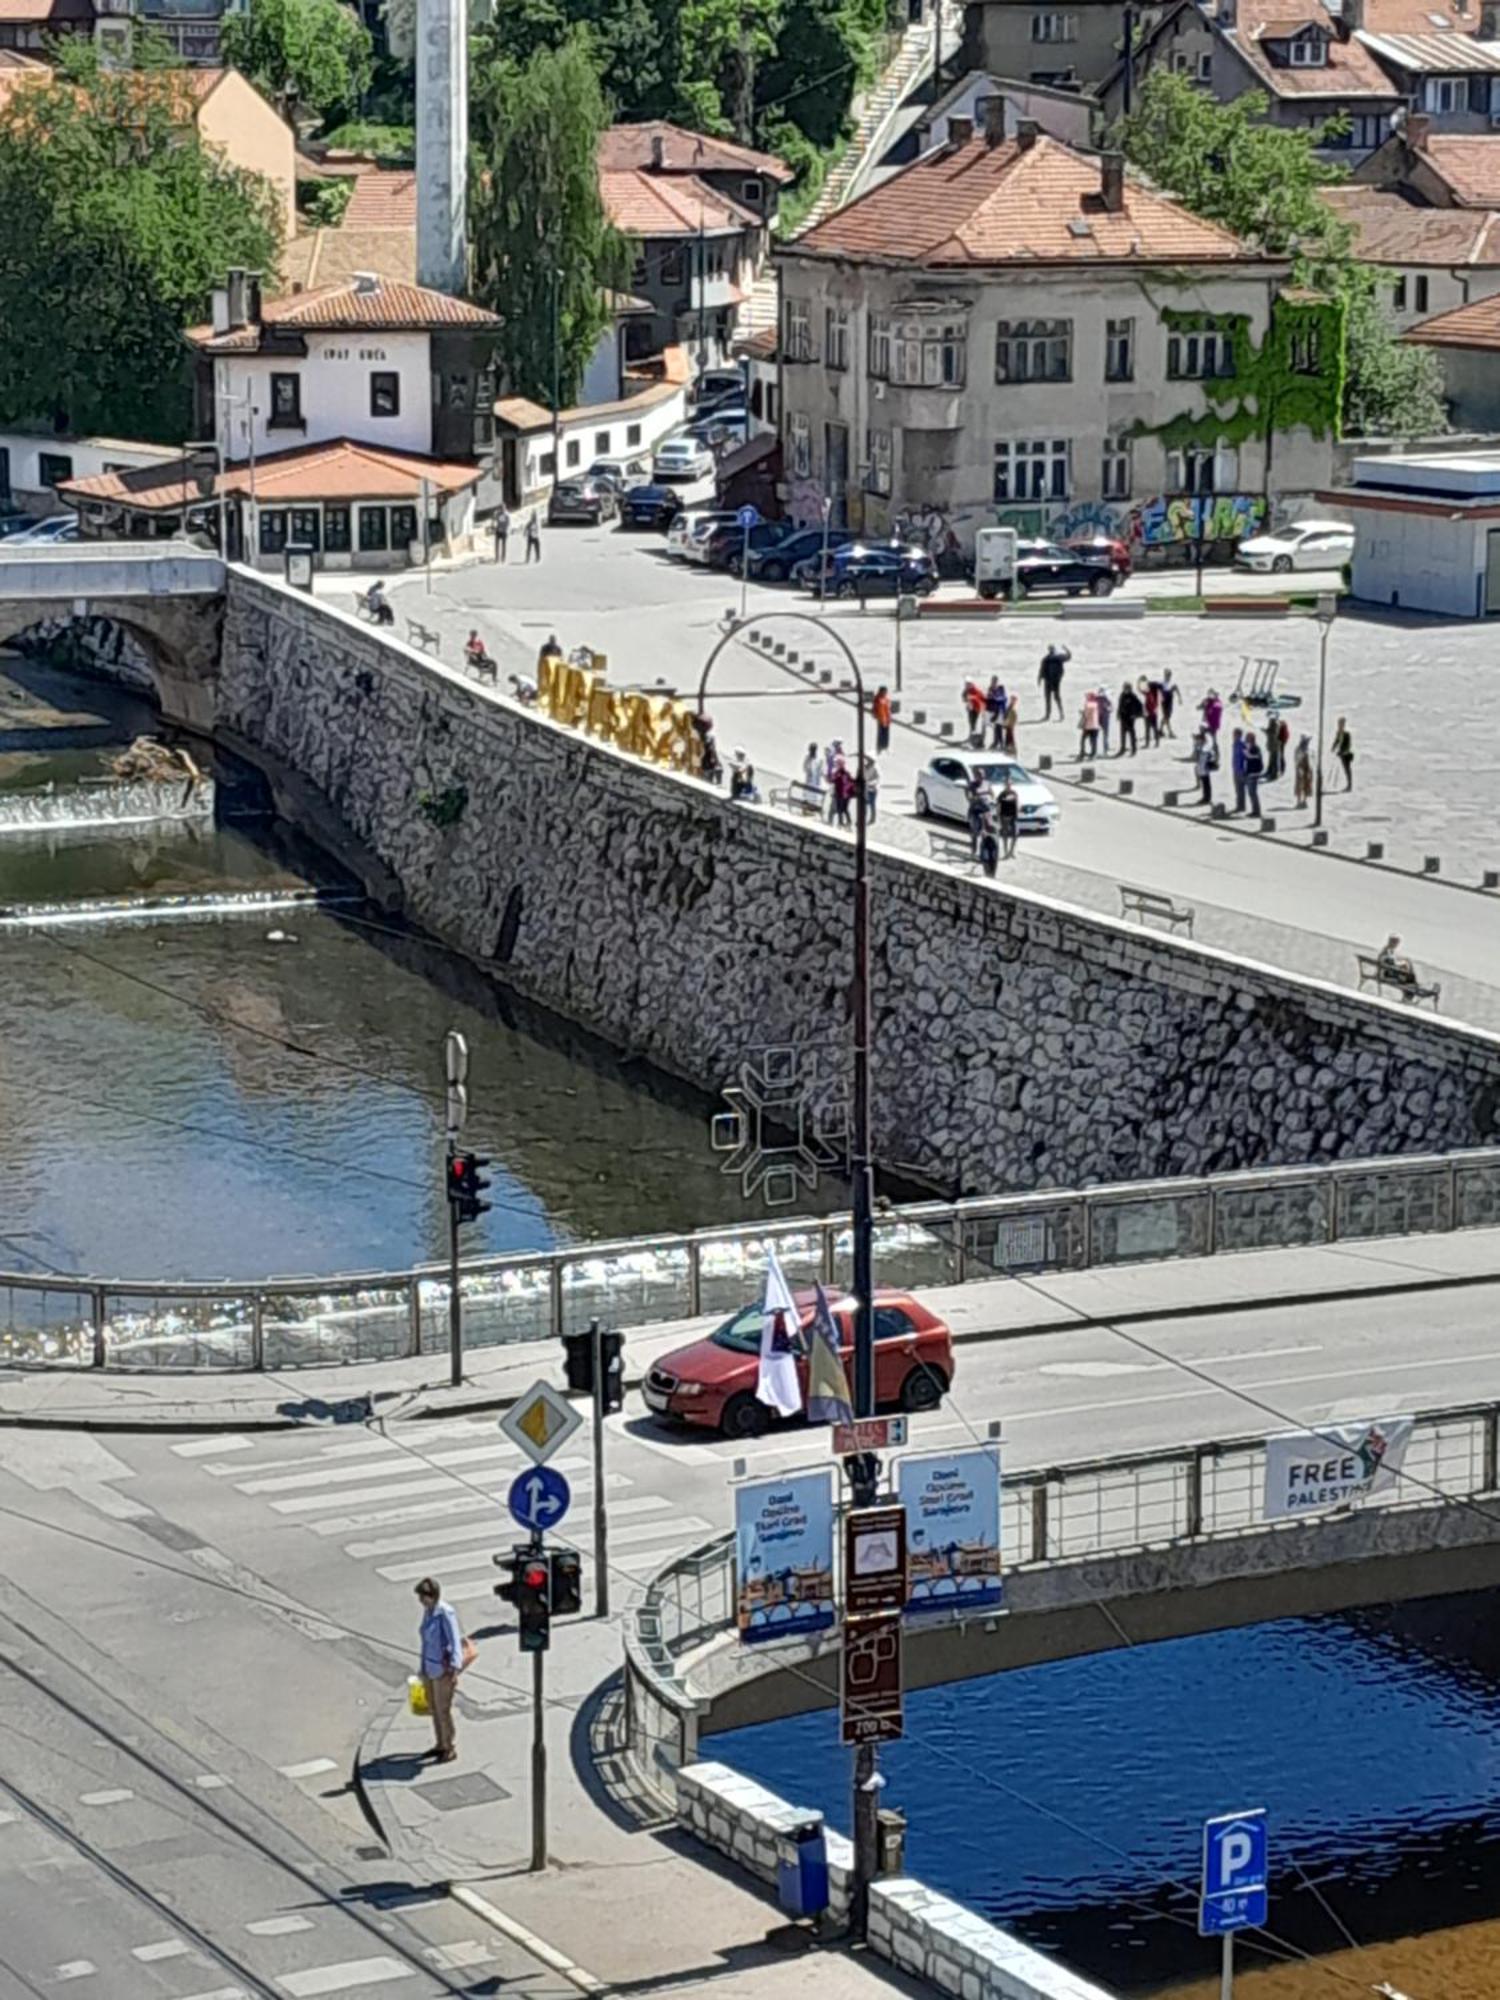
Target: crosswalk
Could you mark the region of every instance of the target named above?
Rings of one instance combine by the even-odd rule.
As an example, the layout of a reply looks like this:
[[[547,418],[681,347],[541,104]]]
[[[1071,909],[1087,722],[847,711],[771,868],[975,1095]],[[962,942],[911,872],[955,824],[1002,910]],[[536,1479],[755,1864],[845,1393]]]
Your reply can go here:
[[[510,1484],[527,1463],[519,1448],[496,1433],[494,1422],[453,1420],[434,1436],[368,1434],[294,1443],[283,1433],[188,1440],[171,1448],[208,1479],[227,1482],[241,1495],[291,1526],[339,1544],[342,1554],[388,1585],[410,1584],[431,1572],[453,1602],[492,1596],[495,1577],[492,1554],[509,1546],[517,1534],[504,1503]],[[641,1492],[624,1472],[606,1474],[611,1567],[632,1579],[642,1578],[711,1531],[711,1524],[662,1493]],[[592,1455],[588,1450],[548,1461],[568,1479],[573,1492],[572,1515],[555,1540],[586,1539],[594,1494]]]

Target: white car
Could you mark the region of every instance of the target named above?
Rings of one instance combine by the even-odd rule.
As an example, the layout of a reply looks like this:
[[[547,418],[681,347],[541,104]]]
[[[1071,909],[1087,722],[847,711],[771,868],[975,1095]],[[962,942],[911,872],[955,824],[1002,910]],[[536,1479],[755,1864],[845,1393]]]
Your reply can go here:
[[[654,460],[654,477],[659,481],[691,481],[712,474],[716,462],[712,451],[696,439],[683,436],[668,439],[656,448]]]
[[[967,824],[970,781],[976,772],[982,772],[996,798],[1008,780],[1018,795],[1018,822],[1020,832],[1051,833],[1060,817],[1060,809],[1050,789],[1018,763],[1000,753],[950,751],[936,755],[918,775],[913,798],[918,815],[948,818]]]
[[[1255,571],[1284,573],[1296,570],[1337,570],[1353,559],[1356,532],[1346,524],[1317,520],[1299,522],[1240,542],[1235,557],[1235,564]]]
[[[645,456],[627,457],[599,457],[589,466],[583,478],[612,485],[617,493],[623,493],[632,488],[649,483],[651,476],[651,463]]]
[[[669,528],[667,542],[668,553],[686,561],[707,564],[707,541],[717,528],[734,523],[736,516],[733,511],[694,509],[679,514]]]

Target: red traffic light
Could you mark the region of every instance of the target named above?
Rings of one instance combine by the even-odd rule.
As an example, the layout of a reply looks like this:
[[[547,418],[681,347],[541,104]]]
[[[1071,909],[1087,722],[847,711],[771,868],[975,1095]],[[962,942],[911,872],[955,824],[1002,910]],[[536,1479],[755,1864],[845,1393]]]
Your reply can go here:
[[[527,1566],[522,1572],[522,1581],[528,1589],[541,1590],[548,1585],[550,1574],[548,1568],[540,1564],[534,1563]]]

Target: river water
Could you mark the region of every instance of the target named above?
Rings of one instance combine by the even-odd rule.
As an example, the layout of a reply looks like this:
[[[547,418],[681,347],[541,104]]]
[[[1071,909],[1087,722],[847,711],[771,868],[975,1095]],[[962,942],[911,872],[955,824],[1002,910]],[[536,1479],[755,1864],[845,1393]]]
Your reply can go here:
[[[63,906],[45,925],[0,920],[0,1265],[138,1278],[281,1276],[400,1266],[447,1253],[442,1177],[444,1033],[458,1027],[471,1046],[469,1143],[492,1159],[492,1211],[465,1233],[468,1254],[744,1221],[756,1215],[708,1148],[709,1100],[505,995],[456,957],[387,923],[266,814],[255,782],[220,759],[217,821],[126,830],[0,833],[0,912],[22,905]],[[97,777],[124,741],[160,727],[146,703],[101,684],[0,655],[0,815],[6,794]],[[129,921],[97,914],[100,899],[174,897],[209,913]],[[236,914],[226,898],[342,892],[344,903]]]
[[[1068,1661],[909,1695],[906,1739],[882,1751],[883,1802],[909,1814],[909,1870],[1121,1995],[1218,1996],[1219,1945],[1195,1935],[1203,1819],[1262,1805],[1268,1809],[1273,1876],[1268,1939],[1241,1941],[1237,1955],[1248,2000],[1333,2000],[1389,1981],[1410,2000],[1494,2000],[1500,1991],[1500,1591],[1334,1616],[1289,1620]],[[708,1738],[704,1749],[847,1830],[850,1753],[839,1748],[836,1717],[825,1713]]]

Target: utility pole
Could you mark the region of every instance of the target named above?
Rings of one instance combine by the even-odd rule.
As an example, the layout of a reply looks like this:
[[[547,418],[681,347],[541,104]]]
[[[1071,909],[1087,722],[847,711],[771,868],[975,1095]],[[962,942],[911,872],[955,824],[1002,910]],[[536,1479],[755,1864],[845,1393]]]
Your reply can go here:
[[[559,298],[561,272],[554,266],[551,272],[551,325],[553,448],[553,491],[562,478],[560,419],[560,305]]]
[[[590,1322],[589,1334],[592,1348],[594,1433],[593,1438],[594,1516],[596,1578],[596,1616],[602,1620],[609,1616],[606,1483],[605,1470],[604,1425],[610,1401],[605,1378],[605,1343],[600,1319],[596,1316]]]
[[[1130,117],[1133,106],[1133,44],[1135,28],[1135,9],[1129,0],[1125,0],[1122,11],[1124,65],[1122,79],[1122,108],[1124,116]]]
[[[544,1624],[541,1645],[533,1650],[531,1780],[531,1872],[543,1872],[547,1864],[547,1750],[545,1728],[545,1681],[544,1666],[548,1632]],[[545,1568],[546,1612],[550,1620],[551,1575],[543,1551],[542,1535],[538,1532],[533,1535],[532,1550],[538,1564]]]
[[[1313,828],[1321,828],[1323,822],[1324,776],[1327,747],[1325,739],[1326,721],[1326,693],[1328,648],[1339,601],[1333,592],[1320,593],[1317,603],[1316,614],[1320,628],[1320,651],[1317,730],[1315,755]]]
[[[462,1305],[459,1242],[460,1225],[488,1211],[491,1205],[479,1197],[490,1184],[478,1171],[490,1161],[458,1147],[467,1116],[468,1049],[463,1035],[451,1030],[445,1038],[445,1069],[447,1085],[445,1188],[449,1218],[449,1338],[451,1387],[462,1383]]]

